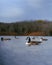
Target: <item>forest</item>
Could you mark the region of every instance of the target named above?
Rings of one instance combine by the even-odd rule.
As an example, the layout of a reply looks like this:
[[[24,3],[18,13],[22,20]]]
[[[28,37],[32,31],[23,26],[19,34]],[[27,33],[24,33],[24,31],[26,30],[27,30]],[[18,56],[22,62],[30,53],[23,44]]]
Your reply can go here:
[[[36,32],[42,32],[46,35],[44,36],[52,36],[52,21],[40,20],[37,20],[33,21],[23,21],[11,23],[4,23],[0,22],[0,35],[28,35],[33,32],[35,33]]]

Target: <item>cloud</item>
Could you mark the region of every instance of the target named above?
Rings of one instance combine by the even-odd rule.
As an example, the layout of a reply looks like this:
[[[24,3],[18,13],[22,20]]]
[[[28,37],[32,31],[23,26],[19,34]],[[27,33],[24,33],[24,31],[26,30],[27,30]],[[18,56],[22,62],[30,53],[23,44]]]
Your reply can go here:
[[[0,21],[11,21],[24,20],[29,20],[33,19],[31,20],[38,19],[50,19],[52,16],[51,14],[52,10],[52,0],[46,0],[48,1],[44,0],[0,0]]]
[[[20,8],[14,7],[8,7],[10,8],[3,9],[0,15],[0,17],[6,17],[8,18],[17,17],[15,16],[19,17],[23,15],[24,14],[24,10]]]
[[[40,8],[43,2],[43,0],[27,0],[28,5],[35,8]]]
[[[12,18],[12,17],[21,17],[24,14],[24,9],[21,7],[21,4],[23,2],[23,0],[22,1],[21,0],[20,1],[19,0],[4,0],[4,1],[2,0],[0,1],[0,17]],[[20,1],[21,1],[21,2]],[[2,7],[2,8],[1,8]]]

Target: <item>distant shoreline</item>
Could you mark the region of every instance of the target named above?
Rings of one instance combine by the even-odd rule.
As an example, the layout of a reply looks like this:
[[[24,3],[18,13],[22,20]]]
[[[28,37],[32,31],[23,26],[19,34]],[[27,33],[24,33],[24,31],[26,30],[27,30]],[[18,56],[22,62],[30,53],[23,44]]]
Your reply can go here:
[[[41,32],[34,32],[23,34],[18,34],[14,32],[9,32],[11,33],[7,32],[9,33],[5,32],[2,32],[4,33],[0,32],[0,36],[49,36],[45,34],[47,33]]]
[[[40,20],[36,20],[38,21],[28,21],[30,22],[27,21],[23,22],[9,23],[0,23],[0,35],[5,35],[8,36],[6,35],[13,36],[11,35],[16,36],[52,36],[52,22]]]

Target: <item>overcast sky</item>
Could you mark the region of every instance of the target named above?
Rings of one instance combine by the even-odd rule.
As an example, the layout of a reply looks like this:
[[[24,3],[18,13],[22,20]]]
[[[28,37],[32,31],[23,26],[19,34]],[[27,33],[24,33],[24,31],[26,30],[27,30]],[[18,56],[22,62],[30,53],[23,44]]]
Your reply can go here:
[[[39,19],[46,20],[52,20],[52,0],[0,0],[0,22],[13,22],[27,20],[35,20]]]

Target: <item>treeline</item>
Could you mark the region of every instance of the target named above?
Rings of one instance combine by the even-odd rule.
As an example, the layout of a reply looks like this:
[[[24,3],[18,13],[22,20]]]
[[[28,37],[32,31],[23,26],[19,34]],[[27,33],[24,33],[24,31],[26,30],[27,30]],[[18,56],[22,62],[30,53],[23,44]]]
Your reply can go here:
[[[52,36],[52,22],[40,20],[36,20],[38,21],[25,21],[12,23],[1,23],[0,21],[0,35],[27,35],[32,32],[44,32],[46,34],[44,35],[51,36]]]

